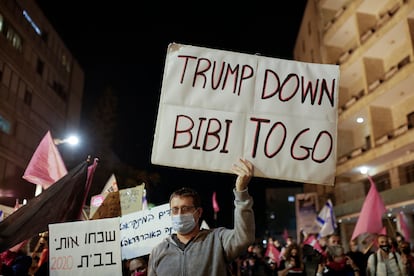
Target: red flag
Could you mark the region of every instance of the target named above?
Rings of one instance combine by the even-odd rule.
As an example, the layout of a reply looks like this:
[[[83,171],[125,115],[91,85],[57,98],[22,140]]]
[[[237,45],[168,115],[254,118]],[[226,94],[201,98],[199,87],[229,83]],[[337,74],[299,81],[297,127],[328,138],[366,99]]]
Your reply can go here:
[[[352,236],[351,240],[353,240],[361,234],[366,233],[377,234],[381,232],[383,227],[382,221],[382,217],[386,210],[385,206],[381,197],[377,190],[374,182],[370,176],[368,176],[371,185],[368,193],[363,204],[361,211]]]
[[[49,130],[40,143],[33,155],[24,173],[23,178],[24,179],[34,184],[40,185],[43,189],[47,189],[51,185],[67,174],[67,170],[62,159],[60,154],[53,140]]]
[[[214,212],[216,213],[220,211],[220,209],[216,199],[216,192],[213,192],[212,199],[212,204]]]

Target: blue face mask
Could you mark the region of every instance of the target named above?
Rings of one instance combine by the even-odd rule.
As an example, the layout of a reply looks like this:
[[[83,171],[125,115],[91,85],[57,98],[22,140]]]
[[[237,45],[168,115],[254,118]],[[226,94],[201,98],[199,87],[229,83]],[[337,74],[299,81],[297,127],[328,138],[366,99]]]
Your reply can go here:
[[[171,216],[172,222],[172,228],[177,232],[181,234],[186,234],[193,230],[196,225],[196,223],[194,217],[192,213],[187,213],[189,214],[173,215]]]

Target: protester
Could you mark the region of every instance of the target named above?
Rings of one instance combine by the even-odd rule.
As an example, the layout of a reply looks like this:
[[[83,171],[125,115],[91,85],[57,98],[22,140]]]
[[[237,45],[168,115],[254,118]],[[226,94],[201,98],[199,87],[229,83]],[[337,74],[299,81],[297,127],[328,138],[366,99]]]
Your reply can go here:
[[[360,276],[360,270],[353,261],[350,257],[345,255],[343,245],[332,245],[328,247],[327,254],[323,261],[319,264],[316,276],[324,276],[322,275],[331,276]]]
[[[411,251],[411,247],[410,243],[404,240],[403,240],[399,242],[399,251],[401,255],[401,258],[402,262],[406,269],[407,275],[412,276],[414,276],[414,256],[413,256]]]
[[[260,252],[260,248],[258,244],[253,244],[249,245],[246,253],[241,255],[239,258],[239,266],[238,271],[233,275],[250,276],[261,275],[263,269],[262,264],[262,253]]]
[[[166,238],[152,250],[149,258],[148,275],[227,275],[229,265],[255,241],[255,225],[253,209],[253,199],[248,193],[248,185],[253,175],[253,165],[245,159],[239,159],[238,163],[233,165],[232,170],[237,176],[233,191],[235,198],[234,203],[235,207],[234,216],[234,229],[227,229],[223,227],[212,229],[200,229],[199,224],[202,213],[201,200],[197,192],[189,188],[182,188],[172,193],[170,197],[171,216],[173,229],[177,232]]]
[[[286,259],[283,263],[282,262],[277,275],[280,276],[288,276],[293,275],[302,276],[306,275],[304,264],[301,251],[300,246],[295,243],[290,244],[286,249],[285,258]]]
[[[280,258],[281,262],[285,261],[286,259],[286,251],[289,246],[294,243],[295,243],[295,241],[292,236],[288,236],[286,239],[286,243],[282,248],[280,252]]]
[[[277,273],[280,261],[280,252],[276,247],[274,243],[274,239],[272,237],[268,237],[268,239],[266,249],[264,256],[265,266],[267,274],[268,275],[277,275]]]
[[[143,257],[138,257],[128,260],[128,275],[131,276],[147,276],[147,268],[148,264],[147,259],[149,257],[145,256],[141,256]]]
[[[28,253],[24,250],[27,240],[18,244],[7,250],[0,253],[0,275],[9,276],[24,276],[28,275],[30,268],[32,264],[32,258],[26,254]]]
[[[359,249],[357,240],[351,240],[349,243],[350,250],[345,254],[350,257],[354,262],[356,266],[360,269],[360,274],[361,276],[365,276],[366,274],[366,270],[368,255],[365,254],[361,251]]]
[[[335,233],[334,233],[330,235],[329,235],[327,239],[327,247],[337,245],[341,245],[341,238],[339,234]]]
[[[377,275],[379,276],[388,275],[403,276],[407,275],[404,265],[402,261],[399,253],[391,250],[391,246],[387,235],[380,234],[377,238],[378,249],[369,256],[367,266],[367,276],[373,276]]]

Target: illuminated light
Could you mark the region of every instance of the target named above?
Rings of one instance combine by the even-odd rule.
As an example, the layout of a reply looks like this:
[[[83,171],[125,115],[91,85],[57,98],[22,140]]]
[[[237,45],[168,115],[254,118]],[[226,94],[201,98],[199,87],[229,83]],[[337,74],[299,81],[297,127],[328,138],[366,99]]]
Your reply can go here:
[[[77,145],[79,142],[79,138],[77,136],[73,135],[72,135],[67,138],[63,139],[54,139],[54,141],[55,145],[59,145],[65,143],[67,143],[71,145]]]
[[[40,34],[42,33],[40,29],[37,25],[31,18],[26,10],[23,10],[23,14],[26,19],[31,25],[32,27],[38,35],[42,35]]]
[[[387,215],[388,217],[392,217],[392,213],[388,213]]]
[[[71,136],[66,139],[69,144],[73,145],[77,145],[79,142],[79,138],[76,136]]]
[[[356,120],[356,122],[360,124],[364,122],[364,118],[360,117],[359,116]]]
[[[363,174],[367,174],[368,170],[368,168],[364,166],[360,168],[360,173]]]
[[[293,196],[288,196],[288,202],[295,202],[295,197]]]

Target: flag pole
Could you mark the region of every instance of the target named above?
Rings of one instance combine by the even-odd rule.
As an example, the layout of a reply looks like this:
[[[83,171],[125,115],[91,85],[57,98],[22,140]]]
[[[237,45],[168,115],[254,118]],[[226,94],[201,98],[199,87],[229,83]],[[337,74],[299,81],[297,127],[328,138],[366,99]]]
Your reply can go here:
[[[389,226],[391,233],[391,235],[389,235],[390,237],[395,238],[396,236],[396,232],[393,226],[389,217],[387,215],[386,219],[387,223]]]

